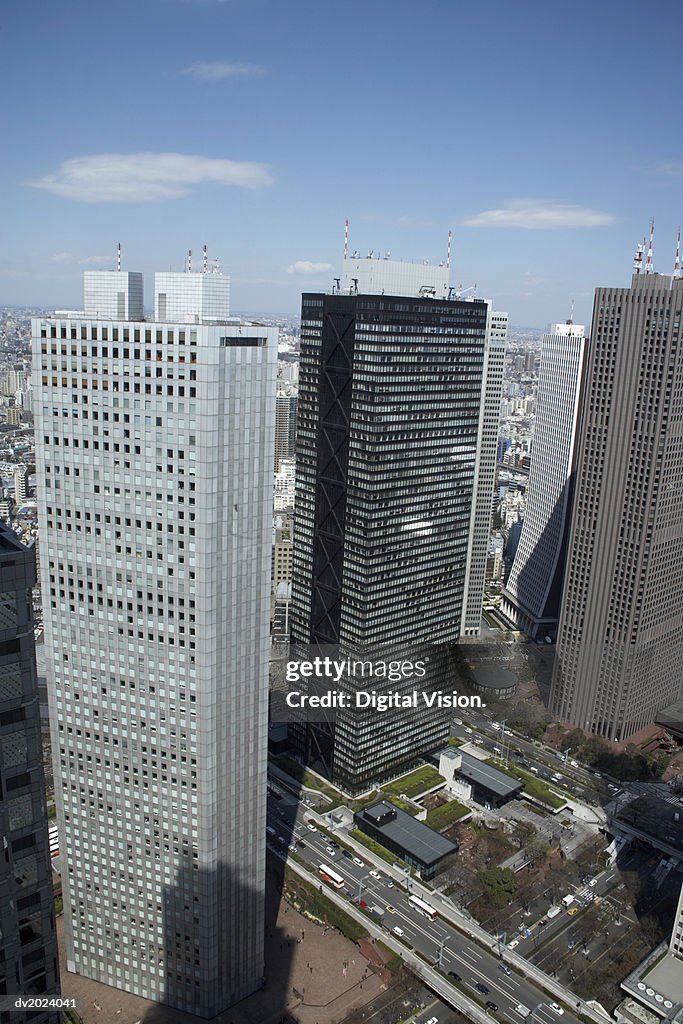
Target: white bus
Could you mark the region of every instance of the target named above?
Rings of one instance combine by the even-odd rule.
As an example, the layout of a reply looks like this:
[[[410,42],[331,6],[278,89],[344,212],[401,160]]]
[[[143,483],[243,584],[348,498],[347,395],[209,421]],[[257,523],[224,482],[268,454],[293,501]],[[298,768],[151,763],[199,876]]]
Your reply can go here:
[[[432,920],[438,917],[438,911],[415,895],[411,895],[409,898],[409,902],[413,908],[422,915],[427,917]]]
[[[323,879],[338,889],[344,888],[345,883],[344,879],[340,875],[327,865],[321,864],[319,867],[319,872]]]

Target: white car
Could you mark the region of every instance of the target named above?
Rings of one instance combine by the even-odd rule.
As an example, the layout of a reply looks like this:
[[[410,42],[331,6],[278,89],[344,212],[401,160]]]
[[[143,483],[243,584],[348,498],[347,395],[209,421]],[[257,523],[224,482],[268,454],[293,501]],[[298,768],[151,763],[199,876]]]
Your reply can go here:
[[[501,727],[500,723],[494,722],[492,723],[491,724],[491,728],[497,731],[501,729]]]
[[[467,727],[465,729],[465,733],[469,735],[471,735],[473,734],[473,730],[471,728]]]
[[[403,937],[405,933],[404,932],[399,926],[395,926],[392,930],[393,934],[394,934],[399,937]]]
[[[438,1018],[434,1016],[433,1016],[425,1023],[428,1024],[438,1024]]]
[[[560,1016],[565,1014],[563,1008],[559,1006],[556,1002],[552,1002],[548,1004],[551,1009]]]
[[[306,826],[308,830],[312,832],[316,832],[318,831],[316,826],[312,822],[308,822]]]
[[[391,888],[394,886],[393,880],[389,879],[385,882],[386,887]]]
[[[370,876],[378,880],[380,880],[382,876],[381,875],[379,871],[375,870],[371,870],[369,873]]]
[[[598,880],[597,878],[593,878],[588,883],[590,887],[595,887],[597,884]]]
[[[352,859],[353,863],[362,868],[366,866],[365,865],[363,861],[359,858],[355,856]]]
[[[571,766],[575,768],[580,768],[579,763],[573,760],[571,760],[570,763]]]
[[[326,846],[326,852],[332,857],[336,856],[335,855],[335,850],[330,846]]]
[[[511,950],[514,950],[519,944],[519,940],[517,939],[513,939],[512,941],[507,944],[507,948]]]

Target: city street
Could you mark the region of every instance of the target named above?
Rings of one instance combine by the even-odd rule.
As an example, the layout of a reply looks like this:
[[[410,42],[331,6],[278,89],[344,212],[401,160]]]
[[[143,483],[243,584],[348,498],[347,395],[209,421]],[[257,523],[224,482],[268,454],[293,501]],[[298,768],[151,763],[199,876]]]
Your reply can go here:
[[[399,885],[400,872],[383,863],[379,865],[380,880],[368,874],[379,867],[368,854],[345,856],[341,848],[334,848],[325,834],[308,828],[309,813],[293,807],[291,802],[284,806],[273,807],[270,801],[268,823],[276,834],[268,836],[270,846],[283,857],[285,844],[295,843],[297,855],[310,865],[327,864],[344,879],[343,894],[354,904],[380,907],[384,912],[384,927],[394,938],[419,953],[433,966],[438,966],[451,981],[458,982],[469,997],[488,1007],[494,1019],[518,1021],[525,1015],[516,1012],[515,1007],[521,1004],[531,1011],[530,1018],[536,1021],[556,1021],[559,1015],[548,1006],[552,999],[513,970],[502,971],[500,958],[493,952],[483,948],[440,917],[431,920],[417,911],[409,902],[411,880]],[[577,1018],[566,1010],[564,1017],[568,1024],[575,1024]],[[314,875],[310,882],[324,888],[328,885]]]

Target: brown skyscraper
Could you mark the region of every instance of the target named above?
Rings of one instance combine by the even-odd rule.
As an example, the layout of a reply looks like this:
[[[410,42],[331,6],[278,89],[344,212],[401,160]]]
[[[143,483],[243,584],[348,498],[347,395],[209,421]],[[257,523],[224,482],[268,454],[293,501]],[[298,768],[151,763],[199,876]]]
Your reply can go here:
[[[635,274],[630,288],[597,289],[588,354],[588,371],[580,425],[577,478],[551,697],[552,709],[559,717],[611,740],[624,740],[652,721],[657,711],[683,694],[683,620],[680,577],[683,566],[683,333],[682,328],[683,280],[652,273],[648,257],[648,272]]]

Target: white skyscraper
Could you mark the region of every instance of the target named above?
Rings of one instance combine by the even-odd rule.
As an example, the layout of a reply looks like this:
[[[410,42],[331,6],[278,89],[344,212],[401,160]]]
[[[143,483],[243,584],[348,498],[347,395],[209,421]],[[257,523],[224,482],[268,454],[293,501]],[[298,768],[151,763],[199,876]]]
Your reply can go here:
[[[186,310],[175,296],[171,324],[101,316],[53,317],[33,320],[36,451],[46,644],[52,655],[48,679],[64,898],[66,958],[69,970],[209,1018],[259,988],[263,975],[267,697],[274,408],[277,343],[276,329],[221,319],[213,307],[210,324],[202,323],[194,299]],[[107,291],[98,297],[91,275],[86,308],[106,309]],[[156,293],[166,286],[168,275],[158,275]]]
[[[556,631],[564,569],[572,494],[572,481],[577,423],[586,340],[584,326],[569,322],[550,325],[542,341],[536,421],[534,425],[527,507],[522,530],[513,565],[503,596],[502,610],[511,621],[534,638],[539,631]]]
[[[475,499],[472,506],[464,599],[462,609],[461,636],[478,636],[480,632],[487,558],[489,542],[501,408],[505,354],[507,339],[508,313],[492,311],[489,303],[482,400],[480,410],[480,422],[475,471]]]

